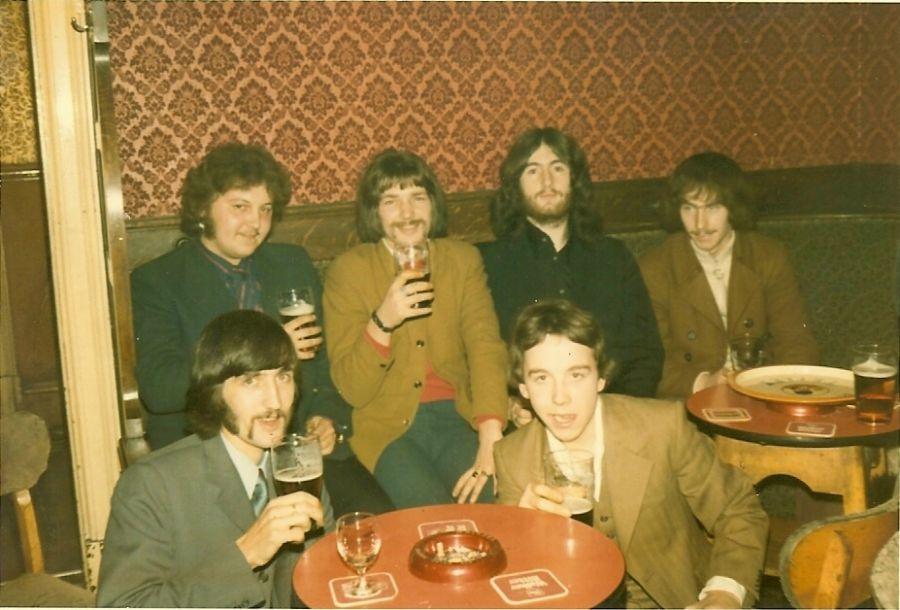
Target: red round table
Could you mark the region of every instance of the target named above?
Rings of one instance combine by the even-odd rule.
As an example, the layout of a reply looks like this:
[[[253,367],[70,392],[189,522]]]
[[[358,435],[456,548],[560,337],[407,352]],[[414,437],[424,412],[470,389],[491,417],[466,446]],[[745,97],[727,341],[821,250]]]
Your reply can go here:
[[[375,517],[383,541],[381,554],[369,573],[386,572],[393,575],[399,593],[394,599],[361,607],[448,608],[483,608],[514,607],[503,599],[487,579],[448,584],[425,581],[411,574],[407,564],[410,551],[420,537],[419,525],[450,520],[471,520],[480,532],[494,536],[500,543],[507,555],[507,566],[502,575],[541,569],[549,570],[569,592],[557,598],[514,605],[524,607],[559,608],[587,608],[600,605],[621,586],[624,576],[624,560],[617,545],[597,531],[573,520],[543,512],[505,505],[466,504],[462,505],[439,505],[395,511]],[[333,579],[353,575],[336,551],[335,536],[331,532],[302,554],[294,570],[293,584],[299,598],[310,607],[335,607],[329,583]]]
[[[886,446],[896,445],[900,439],[900,417],[896,410],[890,424],[872,425],[856,420],[855,409],[842,405],[828,412],[799,416],[762,401],[737,392],[727,385],[721,384],[695,393],[685,402],[688,413],[700,428],[715,435],[717,453],[721,461],[739,468],[756,484],[773,475],[788,475],[802,482],[812,491],[841,496],[844,515],[860,512],[868,508],[871,482],[886,475]],[[772,517],[765,570],[767,574],[778,575],[778,552],[784,539],[803,520],[782,520]],[[720,421],[709,417],[716,409],[743,409],[749,416],[749,421]],[[833,430],[833,436],[815,436],[814,434]]]

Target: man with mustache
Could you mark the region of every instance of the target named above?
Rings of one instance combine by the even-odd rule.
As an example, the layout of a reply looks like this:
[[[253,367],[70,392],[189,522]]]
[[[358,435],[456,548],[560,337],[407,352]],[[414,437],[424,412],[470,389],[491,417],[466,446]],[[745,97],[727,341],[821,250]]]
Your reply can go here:
[[[663,244],[642,256],[640,264],[650,295],[666,354],[658,397],[684,398],[701,389],[724,382],[726,372],[732,368],[728,341],[747,335],[764,341],[769,364],[815,364],[818,359],[817,346],[809,327],[803,302],[784,245],[754,231],[754,195],[747,177],[735,161],[720,153],[704,152],[688,158],[676,168],[670,181],[670,195],[662,207],[662,227],[672,233]]]
[[[321,500],[302,491],[276,498],[268,450],[280,441],[288,428],[299,383],[299,363],[294,342],[277,322],[259,312],[238,310],[217,317],[205,328],[197,343],[187,394],[188,416],[196,433],[151,454],[124,470],[113,495],[99,577],[98,605],[120,607],[288,607],[292,600],[291,577],[297,554],[313,522],[332,524],[326,491]]]
[[[131,278],[139,394],[147,414],[147,438],[152,449],[159,449],[187,435],[185,394],[189,377],[192,350],[205,325],[219,314],[238,309],[262,311],[279,320],[277,297],[282,291],[307,286],[313,291],[315,313],[299,316],[282,325],[294,343],[303,371],[304,383],[291,431],[317,434],[325,456],[324,478],[338,512],[359,510],[381,514],[393,508],[385,493],[352,452],[346,440],[352,435],[349,407],[337,393],[330,378],[328,356],[321,335],[321,281],[306,251],[300,246],[266,241],[291,198],[291,177],[265,148],[239,143],[227,143],[212,148],[188,173],[181,190],[181,229],[187,236],[172,251],[135,269]]]
[[[600,324],[607,339],[607,352],[617,366],[610,380],[610,391],[637,396],[654,396],[660,376],[663,352],[646,289],[633,256],[621,241],[602,235],[599,221],[591,206],[592,183],[585,154],[574,138],[554,128],[533,128],[520,135],[510,149],[500,168],[500,187],[491,203],[491,225],[497,241],[479,244],[503,337],[508,340],[516,314],[529,304],[550,298],[566,298],[592,313]],[[530,420],[530,414],[512,401],[511,413],[518,424]]]
[[[328,268],[324,301],[326,334],[335,384],[354,409],[352,446],[363,463],[370,469],[398,508],[434,504],[492,500],[493,443],[501,437],[506,414],[505,353],[478,251],[471,245],[447,238],[447,207],[442,190],[432,169],[419,156],[406,151],[387,149],[376,156],[362,174],[357,193],[357,233],[362,243],[336,258]],[[395,258],[417,248],[427,251],[430,269],[403,269]]]

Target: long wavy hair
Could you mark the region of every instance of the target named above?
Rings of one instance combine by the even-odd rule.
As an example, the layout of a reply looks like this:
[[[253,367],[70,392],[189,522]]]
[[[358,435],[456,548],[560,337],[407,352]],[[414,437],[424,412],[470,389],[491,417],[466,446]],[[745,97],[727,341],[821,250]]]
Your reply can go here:
[[[757,199],[757,193],[738,164],[725,154],[709,151],[696,154],[684,160],[677,166],[669,180],[669,196],[664,200],[660,210],[660,226],[668,232],[677,232],[684,229],[680,214],[680,208],[687,195],[698,192],[707,191],[713,195],[713,200],[725,206],[729,210],[728,221],[735,230],[751,230],[755,227]]]
[[[511,147],[500,168],[500,187],[491,201],[490,208],[490,219],[493,232],[498,239],[522,230],[527,220],[527,208],[520,184],[520,179],[530,157],[542,144],[546,144],[569,169],[571,178],[569,220],[569,230],[579,238],[589,241],[593,240],[602,233],[602,222],[591,206],[592,186],[589,167],[584,152],[574,138],[553,127],[532,128],[520,135]]]
[[[180,224],[182,232],[190,236],[204,235],[211,238],[214,234],[213,224],[208,215],[210,207],[216,199],[233,189],[247,189],[260,185],[264,185],[272,201],[274,221],[279,220],[292,195],[292,187],[289,173],[264,147],[236,142],[230,142],[212,148],[197,165],[189,170],[180,191],[181,201]]]

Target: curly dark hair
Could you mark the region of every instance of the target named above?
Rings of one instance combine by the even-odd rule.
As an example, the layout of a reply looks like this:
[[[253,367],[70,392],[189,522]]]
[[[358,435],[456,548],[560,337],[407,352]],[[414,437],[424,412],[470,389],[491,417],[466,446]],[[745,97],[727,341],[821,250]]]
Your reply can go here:
[[[230,142],[212,148],[197,165],[189,170],[181,189],[181,229],[186,235],[195,236],[204,235],[211,238],[214,234],[214,228],[208,214],[210,206],[216,199],[230,190],[251,188],[260,185],[265,186],[272,201],[274,219],[279,220],[291,197],[292,187],[289,173],[264,147],[236,142]]]
[[[530,157],[542,144],[546,144],[569,169],[571,177],[569,228],[579,238],[590,241],[602,233],[602,222],[591,206],[592,186],[589,167],[584,152],[574,138],[553,127],[532,128],[521,134],[513,144],[500,167],[500,187],[491,201],[490,208],[491,227],[496,237],[501,238],[522,230],[526,222],[526,206],[520,185],[520,179]]]
[[[225,422],[230,409],[223,399],[222,386],[227,379],[258,371],[277,369],[293,371],[297,390],[294,398],[299,394],[300,378],[300,366],[292,341],[280,324],[263,313],[251,310],[236,310],[218,316],[206,326],[195,347],[189,387],[186,394],[187,414],[190,429],[204,439],[209,438],[218,433]]]
[[[516,319],[509,346],[509,377],[508,382],[511,388],[524,382],[524,358],[525,352],[541,342],[547,335],[561,335],[576,343],[589,347],[593,352],[600,378],[609,379],[615,364],[604,352],[605,341],[600,326],[591,314],[566,299],[549,299],[532,304],[521,311]]]
[[[680,209],[686,195],[699,191],[708,191],[714,196],[714,200],[727,208],[729,213],[728,218],[732,228],[740,230],[750,230],[755,228],[757,195],[755,190],[740,167],[733,159],[722,153],[708,151],[696,154],[684,160],[677,166],[669,180],[669,195],[662,203],[660,210],[660,226],[668,232],[677,232],[684,229],[680,214]]]
[[[428,238],[443,237],[447,235],[448,214],[444,193],[433,171],[422,158],[412,152],[394,149],[386,149],[377,155],[364,170],[357,189],[356,223],[358,236],[361,242],[377,242],[385,235],[378,213],[380,198],[385,191],[395,186],[417,186],[425,189],[431,201],[431,222]]]

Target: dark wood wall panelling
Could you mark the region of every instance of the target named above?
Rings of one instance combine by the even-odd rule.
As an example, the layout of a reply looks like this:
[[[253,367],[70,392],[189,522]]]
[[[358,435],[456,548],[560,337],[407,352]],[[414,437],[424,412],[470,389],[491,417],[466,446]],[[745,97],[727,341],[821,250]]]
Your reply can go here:
[[[875,215],[897,215],[900,208],[900,166],[883,164],[851,164],[830,166],[754,171],[749,174],[760,193],[760,220],[773,219]],[[290,207],[273,232],[272,241],[302,244],[315,261],[329,260],[355,243],[354,205],[348,202],[340,204]],[[606,231],[613,234],[637,231],[650,231],[656,228],[656,205],[666,194],[666,180],[661,178],[594,183],[594,201],[604,221]],[[181,236],[176,216],[128,221],[128,251],[132,268],[169,250]],[[488,218],[488,203],[494,191],[480,191],[448,195],[451,235],[474,243],[492,239]]]

